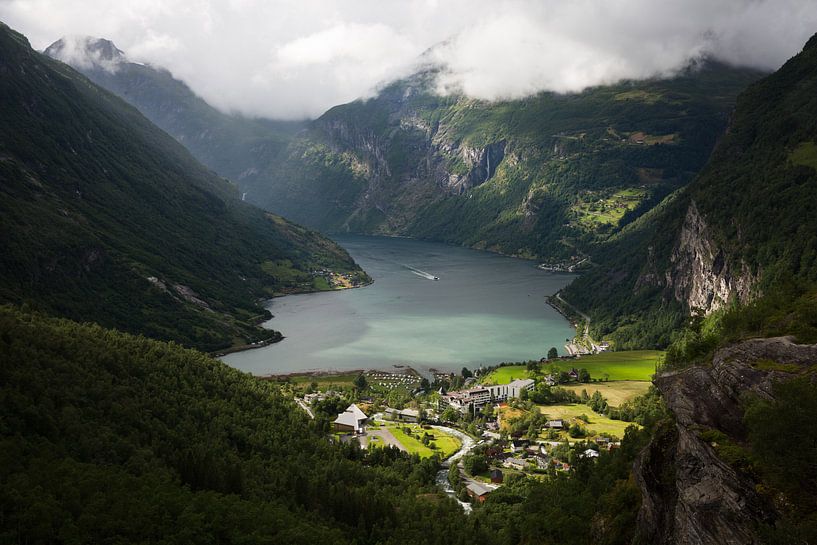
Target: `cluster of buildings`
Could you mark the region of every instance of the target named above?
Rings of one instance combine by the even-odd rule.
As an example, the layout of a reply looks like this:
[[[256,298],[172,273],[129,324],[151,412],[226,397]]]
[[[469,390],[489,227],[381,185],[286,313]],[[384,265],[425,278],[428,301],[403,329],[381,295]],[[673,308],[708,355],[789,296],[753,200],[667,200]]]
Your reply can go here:
[[[494,403],[506,401],[515,398],[519,398],[522,391],[531,391],[534,387],[534,379],[517,379],[507,384],[497,385],[483,385],[468,389],[454,392],[440,396],[440,410],[443,410],[446,406],[450,406],[464,413],[479,408],[488,403]]]

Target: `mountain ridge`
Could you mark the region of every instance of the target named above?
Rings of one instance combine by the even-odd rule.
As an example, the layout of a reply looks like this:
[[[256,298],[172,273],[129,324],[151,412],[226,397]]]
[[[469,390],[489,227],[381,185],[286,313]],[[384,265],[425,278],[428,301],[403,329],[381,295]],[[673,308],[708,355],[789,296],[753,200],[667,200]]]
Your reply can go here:
[[[287,290],[316,289],[313,271],[325,267],[364,276],[345,251],[321,236],[240,201],[236,187],[196,162],[185,148],[148,121],[134,107],[97,86],[71,68],[31,49],[25,38],[4,25],[0,27],[0,91],[4,99],[0,108],[0,199],[3,266],[0,270],[0,301],[24,303],[78,320],[94,320],[104,325],[211,350],[242,343],[273,339],[281,335],[255,325],[267,314],[257,301]]]

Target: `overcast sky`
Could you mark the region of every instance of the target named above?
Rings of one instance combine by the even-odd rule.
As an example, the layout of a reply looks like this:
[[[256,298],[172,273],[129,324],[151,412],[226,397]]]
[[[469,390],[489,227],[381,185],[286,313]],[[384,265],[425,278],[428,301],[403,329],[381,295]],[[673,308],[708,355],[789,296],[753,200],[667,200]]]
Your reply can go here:
[[[165,66],[217,108],[277,118],[315,117],[333,105],[371,95],[381,83],[412,72],[422,55],[448,68],[438,83],[439,92],[462,92],[483,99],[515,98],[546,90],[569,92],[622,79],[667,75],[705,54],[733,63],[774,70],[798,51],[817,28],[817,0],[255,0],[0,0],[0,19],[28,36],[34,48],[42,49],[64,35],[88,35],[112,39],[132,60]]]

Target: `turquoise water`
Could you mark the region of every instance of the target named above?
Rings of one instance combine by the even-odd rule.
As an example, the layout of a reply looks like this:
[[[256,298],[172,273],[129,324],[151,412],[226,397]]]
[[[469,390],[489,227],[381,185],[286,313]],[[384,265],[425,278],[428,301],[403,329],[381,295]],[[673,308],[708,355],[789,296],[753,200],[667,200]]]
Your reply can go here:
[[[574,330],[565,319],[545,303],[544,297],[554,293],[571,281],[575,275],[540,271],[533,262],[463,248],[406,239],[354,236],[335,238],[374,279],[374,284],[360,289],[288,296],[272,300],[268,308],[275,317],[264,325],[281,331],[287,337],[279,343],[262,348],[228,355],[222,359],[234,367],[259,375],[309,370],[387,369],[394,365],[410,365],[419,370],[456,370],[507,361],[521,361],[543,357],[553,345],[563,354],[565,340],[574,335]]]

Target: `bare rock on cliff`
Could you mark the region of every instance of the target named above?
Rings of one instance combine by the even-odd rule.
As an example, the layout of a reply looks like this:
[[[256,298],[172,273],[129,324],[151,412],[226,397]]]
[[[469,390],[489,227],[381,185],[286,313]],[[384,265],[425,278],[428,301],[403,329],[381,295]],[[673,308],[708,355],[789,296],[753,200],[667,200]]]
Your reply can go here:
[[[636,542],[656,544],[693,544],[697,545],[748,544],[758,543],[754,530],[758,522],[771,521],[775,516],[774,510],[756,490],[754,481],[719,458],[712,445],[700,437],[699,431],[713,428],[739,442],[745,440],[742,399],[751,394],[772,400],[773,384],[796,376],[798,369],[817,362],[817,345],[797,345],[790,337],[777,338],[747,340],[719,350],[715,355],[711,366],[698,366],[657,375],[654,382],[675,418],[674,425],[661,429],[636,463],[635,475],[643,494]]]

